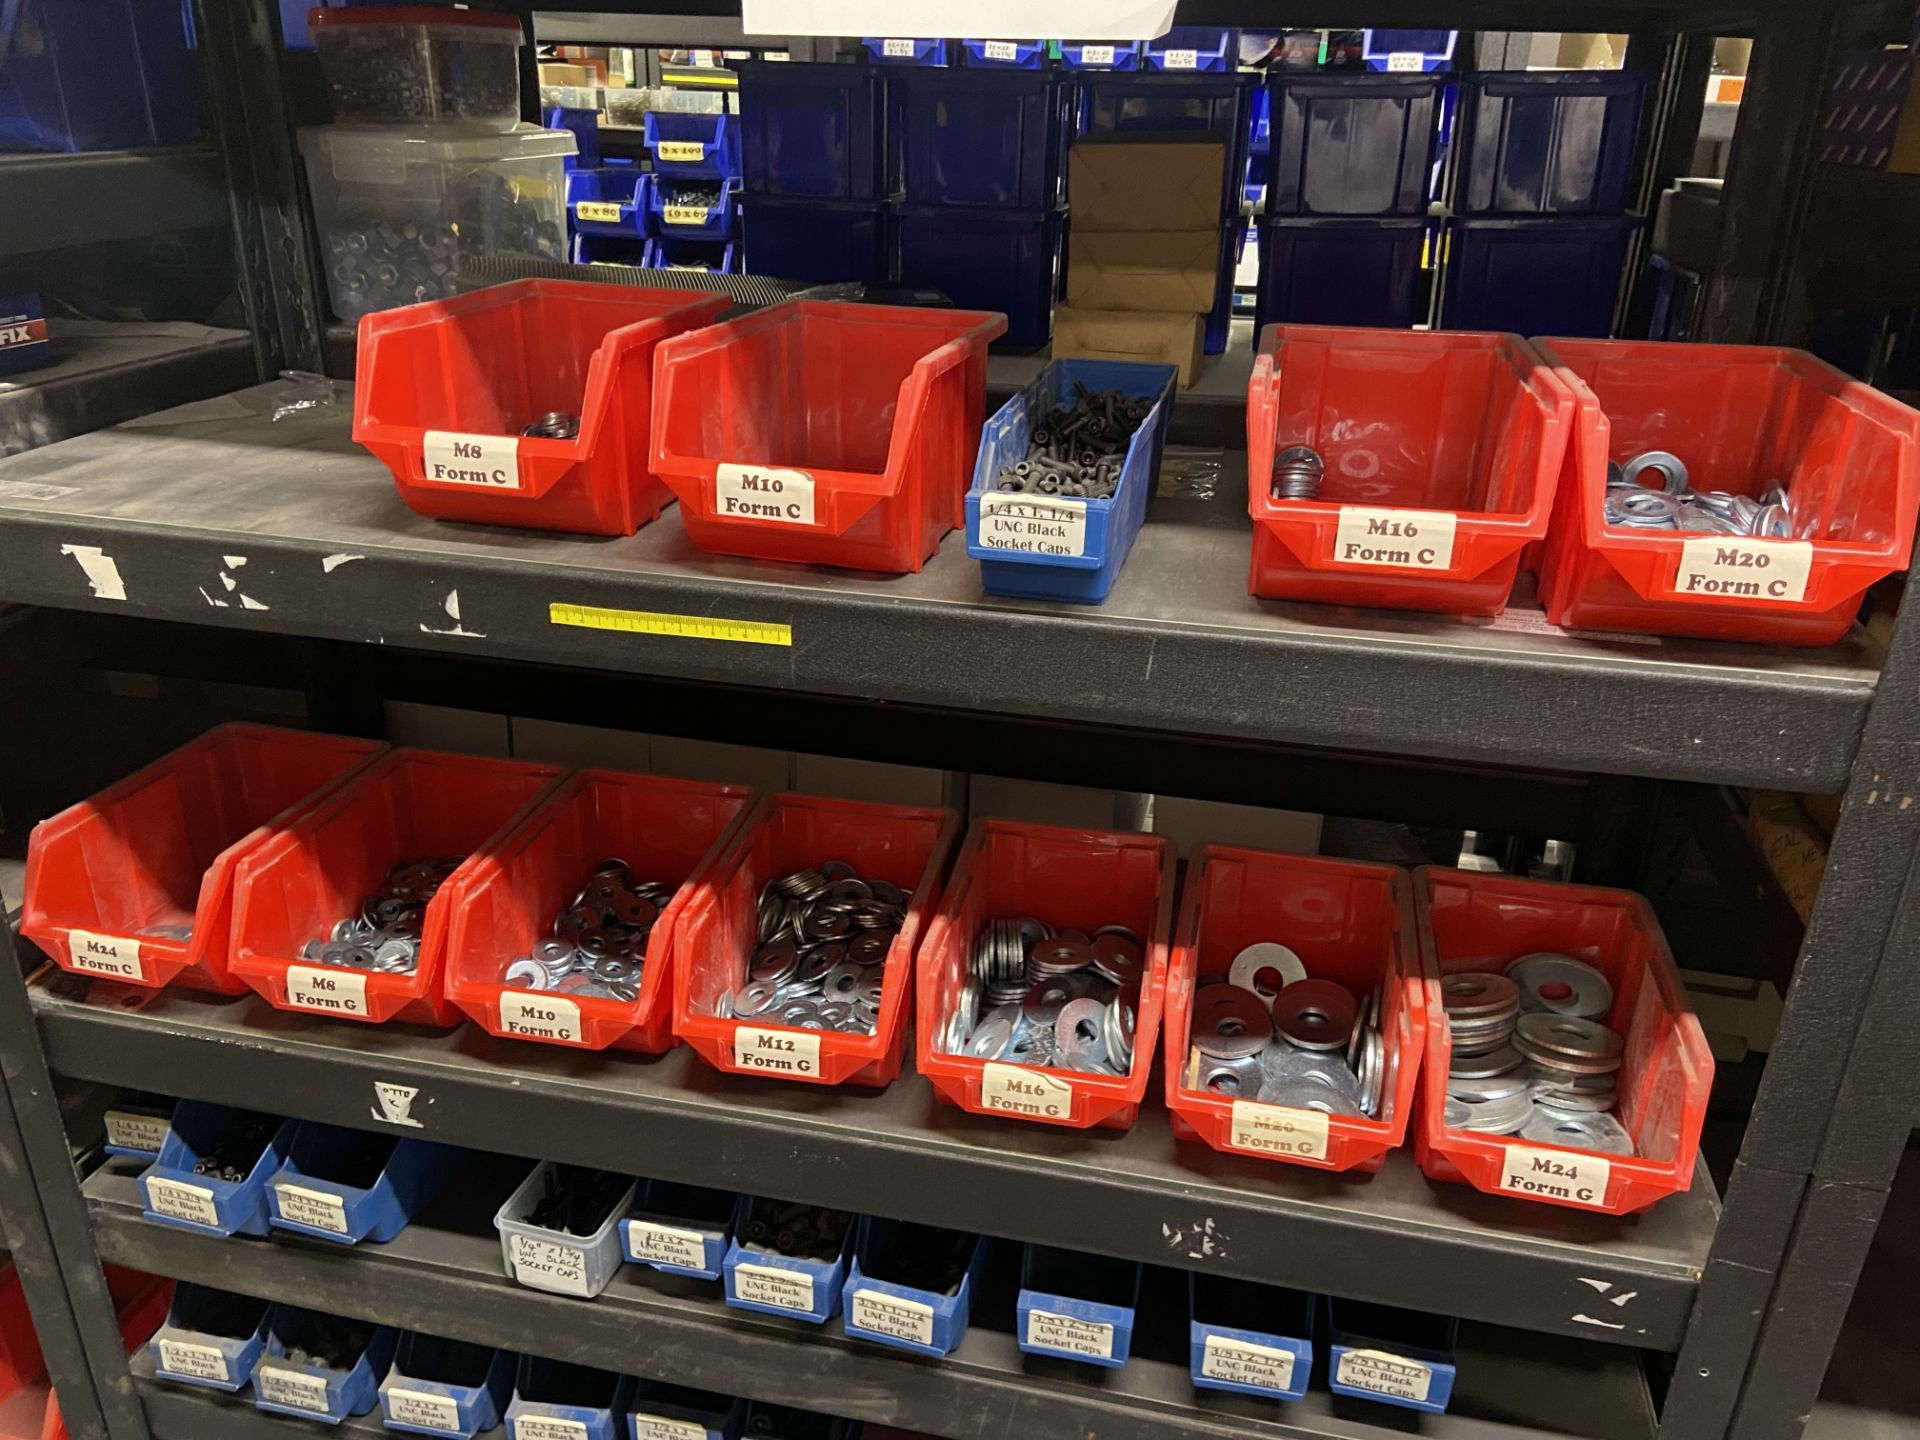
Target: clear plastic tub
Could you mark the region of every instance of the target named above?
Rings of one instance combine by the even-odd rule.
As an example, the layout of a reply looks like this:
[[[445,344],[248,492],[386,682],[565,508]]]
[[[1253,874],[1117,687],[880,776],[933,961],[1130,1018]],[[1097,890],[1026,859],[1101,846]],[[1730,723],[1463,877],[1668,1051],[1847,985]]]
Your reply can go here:
[[[520,117],[519,50],[525,38],[515,15],[416,5],[338,9],[314,8],[307,21],[332,96],[336,119],[389,123],[457,121],[511,128]]]
[[[333,310],[349,322],[376,310],[450,295],[461,262],[484,255],[522,253],[554,260],[565,259],[565,160],[578,152],[572,132],[529,126],[495,132],[435,125],[309,127],[300,131]]]

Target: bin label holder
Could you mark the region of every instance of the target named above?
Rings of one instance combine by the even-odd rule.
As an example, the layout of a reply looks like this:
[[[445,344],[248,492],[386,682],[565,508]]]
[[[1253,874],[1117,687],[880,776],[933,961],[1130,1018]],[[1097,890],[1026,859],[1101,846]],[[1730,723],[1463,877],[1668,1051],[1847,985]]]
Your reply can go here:
[[[73,970],[120,980],[146,981],[148,977],[142,958],[140,943],[135,939],[105,936],[77,929],[68,932],[68,948],[70,965]]]
[[[1114,1355],[1115,1326],[1109,1323],[1081,1319],[1036,1307],[1028,1311],[1025,1338],[1026,1345],[1065,1355],[1110,1360]]]
[[[1392,568],[1445,571],[1452,567],[1457,518],[1453,513],[1380,507],[1344,506],[1340,507],[1331,560],[1342,566],[1383,566]]]
[[[934,1345],[934,1306],[870,1289],[857,1289],[849,1295],[848,1322],[851,1326],[926,1346]]]
[[[1558,1148],[1537,1148],[1520,1144],[1506,1145],[1497,1190],[1527,1196],[1549,1196],[1567,1203],[1602,1208],[1606,1202],[1612,1162],[1604,1157]]]
[[[127,1149],[156,1155],[164,1142],[170,1126],[168,1117],[123,1110],[109,1110],[103,1118],[107,1144]]]
[[[803,470],[720,462],[715,475],[715,518],[756,520],[808,526],[816,524],[815,479]]]
[[[1060,499],[989,491],[981,495],[979,505],[979,544],[987,548],[1053,556],[1079,557],[1086,554],[1087,505],[1074,499]]]
[[[1294,1351],[1211,1332],[1205,1336],[1200,1373],[1205,1377],[1232,1384],[1279,1392],[1294,1391],[1294,1373],[1298,1357]]]
[[[349,1234],[343,1198],[339,1195],[282,1181],[272,1187],[277,1198],[281,1216],[284,1220],[311,1228],[345,1236]]]
[[[600,201],[580,201],[575,204],[575,212],[577,219],[590,223],[601,223],[616,224],[621,221],[623,207],[618,202]]]
[[[706,150],[705,142],[677,140],[663,140],[656,143],[655,154],[657,159],[673,163],[698,163],[704,161]]]
[[[324,1377],[263,1363],[256,1370],[254,1378],[261,1398],[266,1402],[323,1415],[332,1413],[328,1383]]]
[[[517,490],[522,489],[519,470],[520,436],[484,435],[428,430],[423,436],[423,479],[426,483],[465,486],[497,490]]]
[[[761,1305],[808,1314],[816,1310],[814,1275],[801,1270],[742,1262],[733,1266],[733,1290],[740,1299]]]
[[[696,1230],[672,1226],[649,1220],[628,1218],[623,1221],[625,1245],[630,1254],[646,1263],[672,1266],[690,1270],[706,1270],[706,1237]]]
[[[1390,1399],[1426,1404],[1435,1374],[1433,1367],[1413,1359],[1382,1350],[1339,1350],[1335,1363],[1332,1381],[1350,1390],[1370,1392]]]
[[[169,1339],[156,1339],[161,1369],[174,1374],[213,1381],[223,1384],[229,1382],[229,1372],[226,1356],[216,1347]]]
[[[212,1190],[156,1176],[149,1176],[145,1178],[148,1205],[158,1214],[212,1228],[220,1227],[220,1219]]]
[[[1716,596],[1777,602],[1803,602],[1814,556],[1811,540],[1753,539],[1713,535],[1689,538],[1683,541],[1673,584],[1675,594]]]
[[[983,1109],[1042,1119],[1064,1120],[1072,1115],[1074,1088],[1071,1083],[1030,1068],[988,1061],[982,1068],[980,1102]]]
[[[734,1030],[734,1061],[737,1066],[751,1072],[806,1076],[820,1075],[820,1033],[794,1029],[739,1026]]]

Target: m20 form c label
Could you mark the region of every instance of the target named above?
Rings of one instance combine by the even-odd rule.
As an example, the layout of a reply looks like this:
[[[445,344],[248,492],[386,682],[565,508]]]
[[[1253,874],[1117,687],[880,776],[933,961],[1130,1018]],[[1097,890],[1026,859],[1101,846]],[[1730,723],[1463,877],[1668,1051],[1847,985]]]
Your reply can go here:
[[[1683,595],[1704,595],[1756,601],[1803,602],[1812,564],[1811,541],[1766,540],[1724,536],[1712,536],[1686,539],[1675,575],[1674,591]]]
[[[816,523],[814,478],[801,470],[723,463],[716,470],[714,511],[717,518],[760,520],[780,524],[812,525]]]
[[[501,490],[521,490],[518,453],[521,441],[519,436],[478,435],[428,430],[423,439],[423,477],[428,482]]]

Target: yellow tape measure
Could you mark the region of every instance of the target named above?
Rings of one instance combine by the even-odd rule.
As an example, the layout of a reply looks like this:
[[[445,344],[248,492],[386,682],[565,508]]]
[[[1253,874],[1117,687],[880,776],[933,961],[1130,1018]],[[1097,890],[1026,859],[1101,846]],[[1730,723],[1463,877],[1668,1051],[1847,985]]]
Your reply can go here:
[[[791,626],[778,623],[595,607],[554,602],[549,605],[551,624],[635,634],[645,634],[790,647],[792,643]]]

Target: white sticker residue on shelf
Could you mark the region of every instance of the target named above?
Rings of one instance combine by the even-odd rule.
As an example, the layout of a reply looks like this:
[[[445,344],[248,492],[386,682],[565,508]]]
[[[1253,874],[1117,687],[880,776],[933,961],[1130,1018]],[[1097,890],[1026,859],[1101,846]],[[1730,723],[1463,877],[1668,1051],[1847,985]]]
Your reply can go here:
[[[1196,69],[1198,64],[1198,54],[1195,49],[1185,48],[1169,49],[1163,52],[1163,67],[1172,70],[1189,70]]]
[[[584,1422],[554,1416],[532,1415],[524,1412],[512,1420],[513,1440],[590,1440],[590,1432]]]
[[[915,52],[912,39],[885,38],[882,43],[882,52],[884,56],[899,58],[912,58]]]
[[[1292,1351],[1261,1345],[1230,1337],[1208,1333],[1205,1338],[1201,1373],[1204,1377],[1257,1388],[1278,1391],[1292,1390],[1296,1355]]]
[[[283,1182],[273,1186],[282,1220],[341,1235],[348,1234],[348,1228],[343,1197],[335,1194]]]
[[[1086,553],[1087,506],[1083,501],[991,492],[981,495],[979,507],[979,544],[989,548],[1052,556],[1079,557]]]
[[[520,436],[482,435],[435,431],[426,431],[423,442],[423,467],[425,479],[431,482],[500,490],[519,490],[521,486],[518,454],[521,442]]]
[[[1612,1162],[1603,1156],[1509,1143],[1505,1148],[1497,1189],[1504,1192],[1549,1198],[1597,1208],[1605,1204]]]
[[[580,1007],[575,1001],[544,994],[529,994],[509,990],[502,993],[499,1012],[502,1029],[510,1035],[526,1036],[577,1044],[583,1041]]]
[[[510,1237],[509,1246],[515,1277],[519,1282],[532,1288],[558,1293],[587,1297],[592,1293],[588,1281],[587,1254],[582,1248],[515,1233]]]
[[[109,1110],[103,1118],[107,1144],[126,1149],[157,1153],[164,1142],[170,1127],[167,1118],[130,1112]]]
[[[984,57],[991,60],[1010,62],[1018,59],[1018,45],[1012,42],[985,41],[982,48]]]
[[[1675,593],[1780,602],[1804,601],[1813,556],[1811,542],[1723,536],[1702,536],[1684,540],[1674,582]]]
[[[1453,513],[1359,506],[1341,506],[1331,558],[1337,564],[1431,570],[1451,568],[1457,520]]]
[[[1434,1373],[1430,1366],[1388,1352],[1368,1350],[1347,1350],[1340,1354],[1335,1367],[1334,1377],[1337,1382],[1350,1388],[1418,1402],[1427,1401]]]
[[[808,525],[815,524],[815,483],[812,475],[800,470],[722,462],[717,468],[715,484],[715,513],[718,518],[759,520],[785,524]]]
[[[1423,72],[1425,67],[1423,52],[1390,52],[1387,62],[1387,72],[1394,73]]]
[[[656,158],[675,163],[697,163],[704,160],[706,147],[703,142],[685,141],[660,141],[656,148]]]
[[[230,1379],[226,1356],[219,1350],[211,1346],[165,1339],[157,1339],[160,1369],[173,1374],[224,1383]]]
[[[778,1267],[739,1263],[733,1268],[733,1290],[737,1299],[787,1310],[810,1313],[815,1309],[813,1278],[810,1274]]]
[[[849,1308],[849,1321],[854,1328],[931,1347],[934,1337],[934,1308],[928,1304],[869,1290],[856,1290],[852,1295]]]
[[[1236,1099],[1232,1106],[1229,1144],[1234,1148],[1261,1154],[1323,1161],[1328,1157],[1329,1115],[1316,1111]]]
[[[463,1433],[457,1404],[451,1397],[392,1387],[385,1392],[388,1417],[394,1422],[457,1434]]]
[[[638,1219],[630,1219],[625,1222],[626,1250],[639,1261],[698,1270],[707,1269],[704,1237],[699,1232]]]
[[[213,1193],[210,1189],[156,1176],[149,1176],[144,1180],[149,1208],[159,1215],[211,1227],[218,1227],[219,1219]]]
[[[104,936],[81,930],[71,930],[68,935],[69,967],[76,971],[119,979],[145,980],[147,976],[138,941],[130,938]]]
[[[367,974],[347,967],[312,967],[294,965],[287,969],[287,1001],[292,1008],[313,1010],[336,1015],[364,1016],[368,1014],[366,999]]]
[[[734,1062],[743,1069],[768,1073],[812,1076],[820,1074],[820,1037],[817,1032],[739,1026],[734,1033]]]
[[[255,1378],[260,1398],[267,1402],[323,1414],[330,1412],[327,1381],[323,1377],[262,1363],[256,1368]]]
[[[1032,1069],[989,1061],[983,1066],[980,1099],[983,1109],[1045,1119],[1067,1119],[1072,1113],[1074,1089],[1071,1083]]]
[[[1111,45],[1086,45],[1081,47],[1081,64],[1086,65],[1112,65],[1115,60],[1115,47]]]
[[[1027,1344],[1069,1354],[1100,1358],[1113,1358],[1114,1328],[1111,1324],[1087,1321],[1038,1309],[1029,1309],[1025,1336]]]
[[[635,1412],[632,1416],[633,1440],[707,1440],[708,1432],[704,1426],[691,1422]]]

